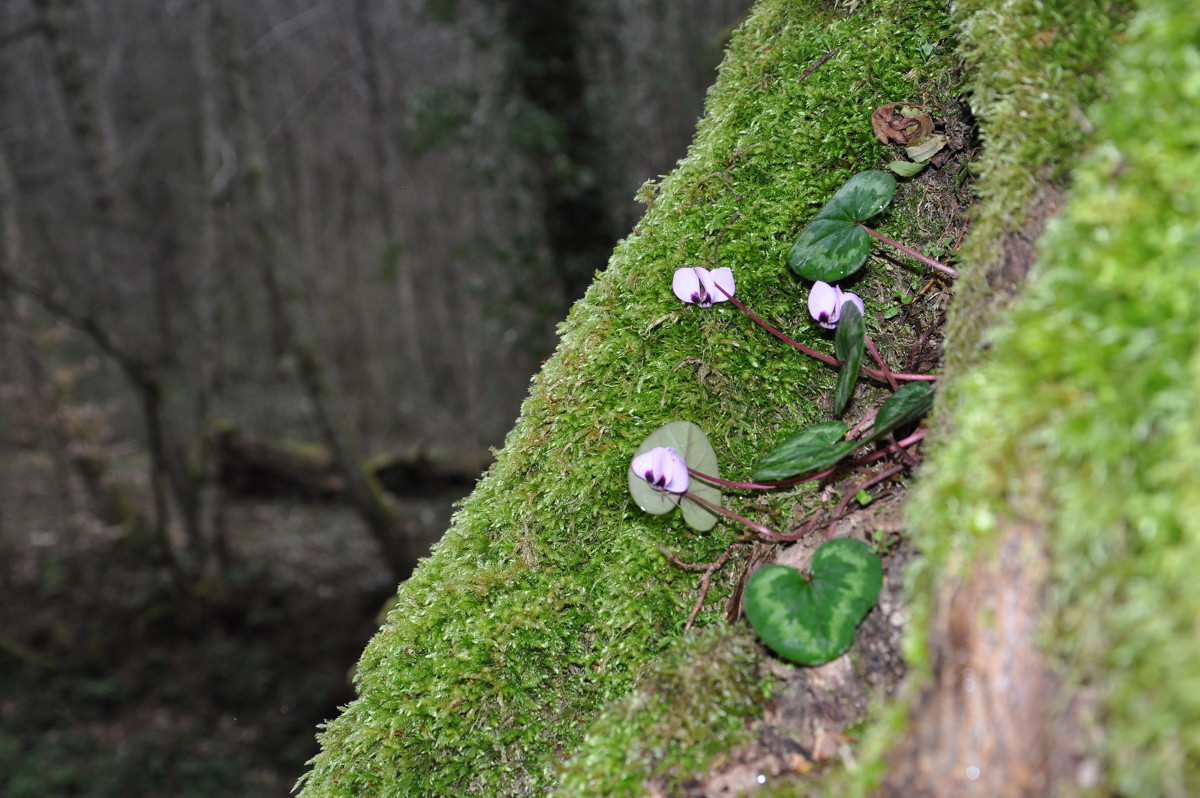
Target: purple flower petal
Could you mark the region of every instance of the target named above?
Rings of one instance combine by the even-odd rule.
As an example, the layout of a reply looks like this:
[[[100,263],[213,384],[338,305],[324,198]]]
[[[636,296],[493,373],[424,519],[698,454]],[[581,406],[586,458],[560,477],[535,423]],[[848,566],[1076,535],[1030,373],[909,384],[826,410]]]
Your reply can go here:
[[[703,267],[683,267],[675,271],[672,282],[672,290],[681,301],[708,308],[714,303],[728,300],[727,291],[730,296],[734,293],[735,287],[731,268],[727,267],[716,269],[711,272]],[[719,281],[725,292],[716,287],[715,281]]]
[[[652,487],[658,490],[673,493],[685,493],[689,485],[689,476],[685,462],[672,447],[657,447],[636,457],[632,461],[632,470],[640,476]]]
[[[701,285],[701,281],[694,268],[685,267],[675,270],[672,282],[672,290],[679,299],[686,303],[697,303]]]
[[[843,293],[840,288],[828,284],[822,281],[817,281],[809,292],[808,307],[811,316],[823,327],[830,329],[834,329],[839,318]]]

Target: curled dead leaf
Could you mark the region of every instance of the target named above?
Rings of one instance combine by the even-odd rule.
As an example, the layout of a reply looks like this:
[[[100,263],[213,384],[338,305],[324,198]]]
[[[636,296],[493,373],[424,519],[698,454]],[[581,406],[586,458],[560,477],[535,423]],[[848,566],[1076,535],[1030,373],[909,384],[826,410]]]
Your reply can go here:
[[[913,162],[920,163],[930,160],[936,154],[947,146],[947,136],[942,134],[934,134],[910,146],[906,147],[905,152],[911,158]]]
[[[931,117],[921,107],[901,102],[892,102],[879,107],[872,114],[871,121],[874,133],[881,142],[906,145],[916,144],[932,133],[934,125]]]

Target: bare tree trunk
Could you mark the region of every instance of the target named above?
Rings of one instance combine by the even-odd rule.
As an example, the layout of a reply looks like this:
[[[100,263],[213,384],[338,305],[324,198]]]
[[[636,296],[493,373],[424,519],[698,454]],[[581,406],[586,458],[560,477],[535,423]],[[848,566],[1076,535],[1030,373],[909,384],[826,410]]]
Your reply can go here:
[[[55,510],[61,514],[60,521],[64,522],[74,509],[63,414],[29,322],[30,314],[22,301],[8,291],[0,291],[0,320],[5,320],[4,331],[10,339],[16,359],[23,361],[28,375],[25,404],[36,415],[33,430],[38,439],[38,449],[49,454],[54,466],[55,488],[61,500]],[[7,269],[20,258],[20,238],[17,220],[17,196],[15,183],[4,148],[0,144],[0,272]],[[0,97],[4,87],[0,84]]]
[[[395,259],[396,289],[405,360],[409,363],[407,392],[423,397],[432,396],[429,366],[426,360],[425,343],[429,338],[422,334],[422,323],[418,311],[417,292],[410,263],[406,262],[402,248],[405,240],[405,233],[392,194],[400,184],[395,154],[390,140],[387,108],[370,0],[355,0],[355,28],[363,56],[362,69],[367,98],[371,150],[376,164],[375,183],[371,192],[383,226],[386,240],[386,257]]]
[[[617,238],[598,180],[601,151],[585,96],[587,87],[581,58],[583,21],[589,4],[580,0],[492,0],[500,9],[505,36],[509,40],[508,70],[517,94],[562,131],[545,137],[541,150],[528,152],[539,182],[539,204],[546,238],[567,303],[583,295],[596,270],[604,268]]]
[[[96,220],[106,217],[113,208],[117,192],[113,182],[111,151],[102,127],[94,93],[86,70],[70,29],[69,16],[76,0],[32,0],[40,29],[51,50],[53,68],[63,94],[73,137],[81,149],[84,169],[92,189],[90,199]]]
[[[427,549],[419,525],[404,518],[367,468],[330,368],[317,341],[304,304],[302,292],[288,266],[275,201],[270,185],[264,138],[253,114],[253,102],[242,40],[228,0],[215,0],[214,23],[219,34],[224,70],[232,98],[233,116],[239,135],[253,230],[257,249],[255,257],[266,290],[277,330],[281,333],[284,346],[297,363],[299,376],[308,394],[321,435],[337,463],[354,508],[380,546],[394,575],[405,579]]]
[[[193,470],[195,505],[194,527],[203,542],[203,573],[216,577],[228,563],[228,543],[222,508],[223,495],[219,482],[219,460],[216,436],[217,425],[213,405],[217,393],[218,371],[216,294],[219,274],[216,212],[214,204],[222,187],[214,184],[220,167],[219,151],[221,146],[216,96],[217,69],[213,62],[211,4],[206,0],[201,0],[197,6],[198,19],[192,30],[193,59],[199,84],[197,103],[201,182],[197,189],[196,310],[196,330],[199,354],[194,364],[196,449]]]

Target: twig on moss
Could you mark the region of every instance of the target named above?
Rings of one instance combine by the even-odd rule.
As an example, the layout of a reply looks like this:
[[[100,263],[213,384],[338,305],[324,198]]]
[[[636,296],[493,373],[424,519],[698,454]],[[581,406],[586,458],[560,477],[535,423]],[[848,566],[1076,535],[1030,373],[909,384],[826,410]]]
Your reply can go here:
[[[740,216],[740,211],[737,211],[730,219],[727,225],[718,234],[715,240],[714,245],[713,263],[715,267],[719,260],[719,247],[723,237],[737,220]]]
[[[816,62],[805,70],[797,79],[796,83],[801,83],[813,72],[824,64],[840,51],[840,46],[834,48],[823,56]]]
[[[673,564],[684,570],[704,570],[699,586],[699,596],[685,624],[684,633],[689,631],[702,608],[711,584],[712,575],[725,564],[736,550],[746,544],[740,542],[736,542],[729,545],[724,553],[714,562],[701,564],[693,563],[684,563],[675,555],[663,546],[656,544],[656,548]]]

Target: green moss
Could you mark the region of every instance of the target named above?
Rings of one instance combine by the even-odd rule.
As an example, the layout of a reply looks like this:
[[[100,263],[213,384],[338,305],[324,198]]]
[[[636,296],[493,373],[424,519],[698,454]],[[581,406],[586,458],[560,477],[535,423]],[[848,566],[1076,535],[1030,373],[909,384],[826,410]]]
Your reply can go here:
[[[768,675],[756,640],[750,631],[716,627],[682,642],[641,678],[632,693],[597,715],[580,745],[559,773],[557,796],[631,796],[648,794],[648,784],[667,794],[678,794],[684,782],[712,758],[750,735],[747,721],[761,713],[761,707],[768,695]]]
[[[590,722],[605,706],[626,696],[662,654],[681,642],[681,629],[694,596],[695,576],[669,567],[653,545],[659,543],[696,562],[715,558],[739,532],[724,525],[705,535],[692,535],[677,518],[644,516],[626,496],[624,472],[639,440],[667,420],[690,419],[706,429],[729,475],[747,475],[757,455],[784,434],[823,414],[822,398],[833,385],[834,372],[788,351],[726,304],[705,310],[680,304],[669,292],[670,276],[679,265],[710,265],[717,234],[739,213],[720,245],[721,264],[735,267],[738,296],[767,319],[811,344],[828,349],[826,337],[805,322],[804,289],[783,264],[786,251],[802,224],[847,176],[892,157],[872,136],[868,116],[877,105],[896,99],[931,102],[923,86],[946,86],[949,64],[944,7],[938,2],[862,3],[854,14],[809,3],[763,0],[735,36],[689,156],[660,185],[642,191],[652,201],[644,218],[561,327],[561,346],[543,368],[497,461],[456,515],[451,530],[399,591],[397,605],[363,656],[356,674],[359,697],[320,735],[323,747],[304,780],[304,796],[392,794],[542,794],[548,789],[560,759],[579,749]],[[903,238],[916,197],[877,220],[882,230]],[[716,586],[699,624],[713,623],[729,588],[727,579]],[[682,751],[680,761],[655,760],[655,773],[676,773],[694,764],[695,751]],[[603,723],[587,732],[589,758],[611,748]],[[619,704],[607,714],[615,741],[630,734]],[[707,751],[720,745],[730,724],[703,718],[717,734]],[[801,83],[802,72],[836,46],[839,52]],[[927,61],[920,51],[921,39],[939,43],[939,54]],[[795,494],[773,500],[780,514],[789,510]],[[734,502],[734,508],[763,518],[762,510]],[[564,788],[588,777],[570,769]],[[747,667],[741,655],[726,662],[730,669]]]
[[[948,321],[947,337],[955,343],[947,348],[945,371],[951,375],[974,364],[985,332],[1007,305],[997,301],[993,275],[1004,270],[1000,247],[1007,236],[1020,232],[1027,219],[1038,217],[1045,187],[1065,183],[1092,125],[1083,111],[1099,98],[1102,75],[1132,6],[1131,0],[966,0],[954,3],[954,26],[960,36],[960,52],[967,69],[966,96],[979,125],[984,154],[976,163],[974,190],[980,201],[973,209],[972,231],[959,254],[967,265],[956,287],[955,305]]]
[[[1200,419],[1196,399],[1200,385],[1200,272],[1195,263],[1200,244],[1200,21],[1190,0],[1145,2],[1101,82],[1109,95],[1089,112],[1088,154],[1075,173],[1064,212],[1039,241],[1040,259],[1025,293],[990,338],[990,354],[980,359],[977,337],[956,341],[960,357],[984,361],[957,376],[950,418],[954,431],[932,454],[909,517],[920,520],[920,545],[927,554],[918,582],[917,598],[927,604],[938,576],[989,550],[999,529],[1016,520],[1042,525],[1052,564],[1052,605],[1046,644],[1071,684],[1089,686],[1098,698],[1106,729],[1101,752],[1108,771],[1102,792],[1126,795],[1186,795],[1200,792],[1200,640],[1194,632],[1200,612],[1200,521],[1195,472],[1200,462]],[[1053,156],[1048,139],[1034,150],[1046,153],[1047,164],[1074,164],[1068,148]],[[1094,16],[1106,3],[1090,11],[1103,40],[1115,23]],[[976,258],[986,258],[990,230],[972,248]],[[1006,197],[1014,178],[996,179],[996,195]],[[997,173],[1022,167],[998,164]]]

